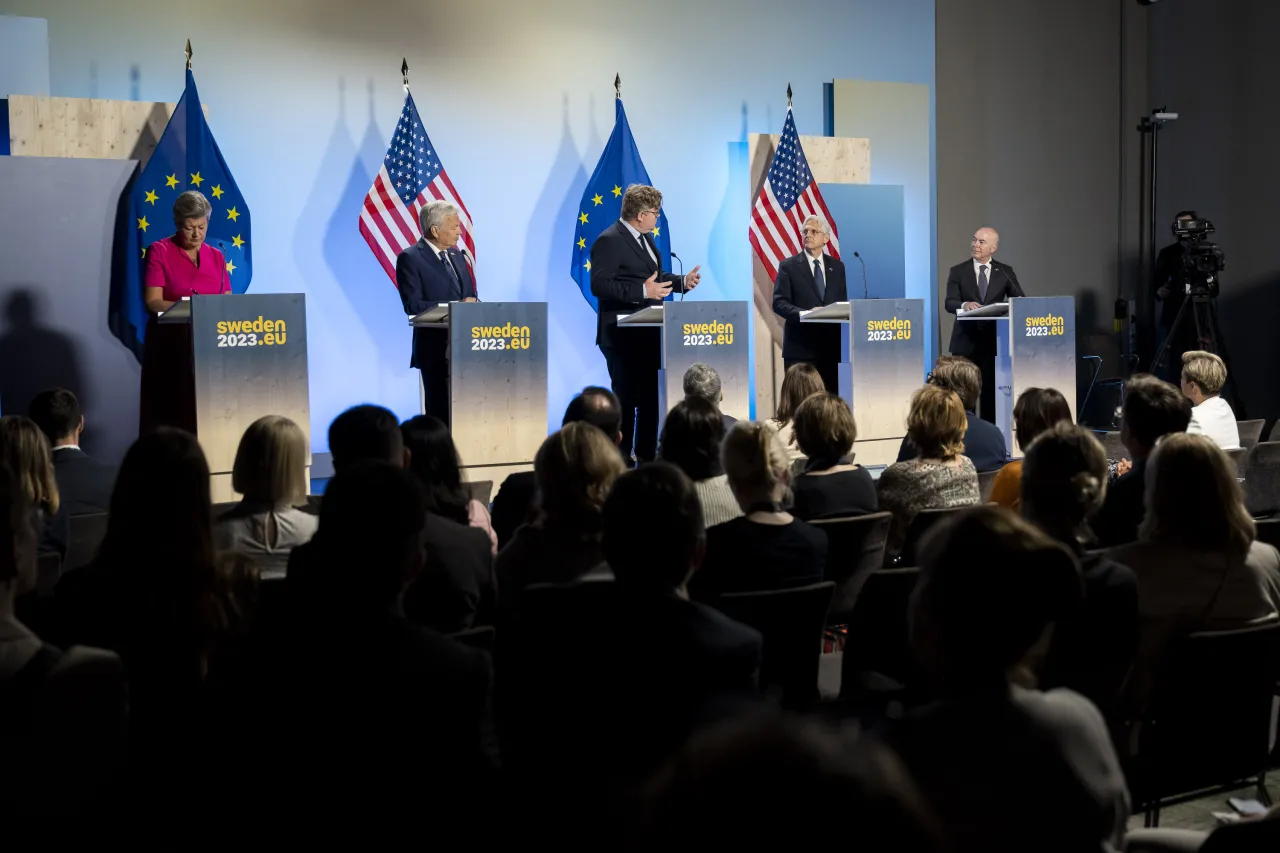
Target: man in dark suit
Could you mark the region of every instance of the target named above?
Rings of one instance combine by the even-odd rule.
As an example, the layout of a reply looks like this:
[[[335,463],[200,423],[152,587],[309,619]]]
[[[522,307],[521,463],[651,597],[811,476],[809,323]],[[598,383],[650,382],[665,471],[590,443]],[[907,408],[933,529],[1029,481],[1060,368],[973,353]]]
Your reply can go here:
[[[1002,432],[993,424],[978,417],[975,413],[981,393],[982,379],[979,368],[963,356],[943,355],[938,358],[933,371],[927,376],[927,383],[953,391],[959,396],[965,409],[967,427],[964,439],[964,455],[968,456],[979,472],[999,471],[1008,461],[1008,455]],[[897,462],[907,461],[917,458],[918,450],[909,437],[903,437]]]
[[[455,246],[462,230],[458,210],[453,204],[437,200],[424,205],[419,214],[422,237],[418,242],[401,252],[397,259],[396,280],[401,300],[407,315],[414,316],[440,303],[477,300],[475,281],[464,254]],[[446,329],[414,328],[411,366],[420,369],[424,396],[424,412],[449,425],[449,381],[448,334]]]
[[[532,519],[538,503],[535,471],[523,471],[508,475],[493,500],[491,510],[492,526],[498,538],[499,549],[505,547],[519,527]],[[562,426],[575,422],[587,422],[599,428],[617,444],[621,442],[621,411],[617,396],[608,389],[596,386],[588,386],[568,404],[562,420]]]
[[[824,249],[830,238],[829,226],[823,218],[810,215],[803,224],[804,252],[786,259],[779,266],[774,288],[773,312],[784,319],[783,365],[789,369],[793,364],[808,363],[815,366],[822,378],[827,392],[839,394],[838,367],[841,357],[840,324],[802,324],[800,318],[803,311],[847,300],[845,267],[842,261],[825,254]]]
[[[946,311],[955,314],[1025,295],[1011,266],[994,260],[994,255],[998,248],[999,234],[991,227],[982,227],[974,235],[971,242],[971,260],[951,267],[947,282]],[[997,346],[994,321],[980,322],[954,322],[949,349],[952,354],[966,357],[979,366],[982,376],[982,385],[979,412],[981,419],[995,423],[995,361]]]
[[[686,292],[696,287],[700,279],[700,266],[695,266],[685,277],[661,272],[661,257],[652,236],[661,208],[662,194],[652,186],[632,185],[624,192],[620,220],[604,230],[592,245],[590,264],[592,294],[599,300],[596,342],[606,359],[613,390],[621,404],[622,451],[625,458],[634,457],[639,463],[655,458],[658,433],[658,370],[661,362],[658,337],[650,330],[638,329],[618,330],[617,318],[659,303],[672,292]]]
[[[61,506],[59,511],[71,515],[107,512],[115,478],[115,470],[84,453],[79,446],[85,423],[79,402],[71,391],[59,388],[41,392],[30,402],[29,415],[49,440]]]
[[[1121,440],[1132,459],[1120,462],[1121,475],[1108,487],[1103,505],[1092,521],[1092,528],[1101,546],[1111,547],[1136,541],[1139,527],[1145,516],[1145,472],[1147,460],[1159,439],[1166,434],[1186,431],[1191,418],[1192,403],[1173,385],[1148,374],[1132,376],[1126,387],[1122,410]]]

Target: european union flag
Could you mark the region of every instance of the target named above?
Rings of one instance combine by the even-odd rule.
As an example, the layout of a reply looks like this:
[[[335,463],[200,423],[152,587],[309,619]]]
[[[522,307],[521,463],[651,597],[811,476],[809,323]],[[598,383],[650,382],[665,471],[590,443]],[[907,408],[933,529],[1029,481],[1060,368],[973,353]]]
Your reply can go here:
[[[590,256],[592,244],[602,231],[620,218],[622,196],[627,187],[634,184],[650,185],[650,181],[631,132],[620,97],[616,102],[615,126],[588,184],[580,205],[571,266],[571,273],[584,297],[597,312],[598,303],[590,288]],[[663,271],[671,271],[670,244],[665,213],[661,210],[653,234],[659,253]]]
[[[109,312],[109,325],[115,335],[141,359],[148,314],[142,297],[146,247],[175,233],[171,209],[179,194],[190,189],[202,192],[212,206],[205,242],[224,253],[233,293],[242,293],[249,287],[252,271],[249,211],[206,122],[191,69],[186,70],[186,88],[151,157],[134,184],[129,203],[128,234],[124,272],[113,284]]]

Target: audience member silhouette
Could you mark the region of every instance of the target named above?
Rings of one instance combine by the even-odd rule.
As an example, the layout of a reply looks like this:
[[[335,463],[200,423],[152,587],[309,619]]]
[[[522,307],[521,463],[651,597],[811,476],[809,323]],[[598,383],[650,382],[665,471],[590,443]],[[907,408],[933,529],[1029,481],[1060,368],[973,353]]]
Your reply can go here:
[[[685,400],[696,398],[704,400],[709,403],[720,413],[724,397],[721,379],[717,371],[709,365],[696,361],[686,371],[682,379],[682,388]],[[725,433],[737,423],[737,419],[727,414],[721,414]]]
[[[1080,597],[1080,577],[1071,552],[1008,512],[994,507],[976,507],[943,524],[924,543],[920,581],[912,600],[911,645],[939,700],[915,711],[894,731],[892,741],[940,818],[954,853],[1001,853],[1033,849],[1041,853],[1121,849],[1128,813],[1126,785],[1102,715],[1087,699],[1069,690],[1036,691],[1031,673],[1048,646],[1054,624],[1070,613]]]
[[[811,395],[825,391],[822,377],[813,365],[806,363],[797,363],[787,369],[781,387],[775,416],[767,420],[766,424],[775,429],[787,450],[789,460],[803,459],[803,452],[799,447],[794,434],[794,421],[795,415],[801,404]]]
[[[51,446],[53,463],[61,504],[69,515],[107,512],[116,470],[91,457],[80,448],[80,440],[85,427],[85,420],[78,399],[71,391],[59,388],[40,392],[31,402],[28,414],[45,435]]]
[[[856,422],[848,404],[836,394],[823,392],[809,396],[801,405],[795,416],[795,434],[801,451],[807,458],[803,473],[794,478],[792,510],[797,517],[807,520],[853,516],[876,512],[878,504],[874,481],[866,469],[854,462],[852,448],[857,435]]]
[[[926,377],[926,384],[955,392],[961,399],[967,422],[962,452],[971,459],[977,471],[998,471],[1009,459],[1003,433],[993,424],[980,418],[977,413],[982,389],[982,374],[977,365],[963,356],[943,355],[938,358],[933,371]],[[901,445],[897,461],[904,462],[917,457],[918,452],[909,433]]]
[[[789,489],[789,461],[781,441],[771,428],[760,422],[739,423],[724,440],[723,461],[730,487],[744,515],[707,530],[706,558],[690,586],[693,595],[700,600],[712,600],[726,592],[761,590],[797,586],[822,581],[827,557],[826,534],[794,516],[784,508]]]
[[[709,528],[736,518],[743,514],[730,488],[721,461],[721,445],[725,435],[726,421],[714,404],[699,396],[687,396],[667,414],[659,443],[659,458],[680,468],[694,483],[702,510],[705,525]]]
[[[295,547],[309,542],[316,530],[318,522],[315,515],[297,507],[305,502],[308,489],[306,436],[294,421],[282,416],[268,415],[250,425],[240,440],[233,465],[232,488],[244,496],[238,504],[221,514],[214,524],[215,543],[220,551],[242,553],[252,559],[263,572],[281,573],[285,570],[289,555]]]
[[[1214,353],[1199,350],[1183,353],[1180,383],[1181,392],[1192,402],[1190,420],[1186,431],[1191,434],[1205,434],[1224,450],[1235,449],[1241,447],[1237,419],[1229,403],[1220,395],[1227,378],[1227,368],[1222,358]]]
[[[480,529],[490,537],[492,551],[496,554],[498,541],[493,529],[488,508],[479,501],[472,499],[462,480],[460,459],[448,427],[442,421],[427,415],[419,415],[404,422],[401,427],[406,448],[409,452],[409,469],[423,485],[426,491],[428,511],[445,518]]]
[[[1035,438],[1061,421],[1071,423],[1073,419],[1070,407],[1064,396],[1055,389],[1032,388],[1025,389],[1015,403],[1013,414],[1017,443],[1025,455]],[[1016,512],[1020,509],[1020,494],[1023,460],[1014,460],[1002,466],[994,480],[989,499],[993,503]]]
[[[500,550],[510,542],[519,526],[536,518],[537,490],[534,471],[509,474],[492,501],[492,520]],[[598,427],[616,444],[621,442],[621,408],[616,396],[609,389],[596,386],[588,386],[568,404],[561,425],[583,421]]]
[[[1191,402],[1171,384],[1146,374],[1141,374],[1131,378],[1126,388],[1122,409],[1120,437],[1132,460],[1121,461],[1120,475],[1109,488],[1105,502],[1093,521],[1093,528],[1100,545],[1111,547],[1135,541],[1144,515],[1145,472],[1148,458],[1161,438],[1171,433],[1185,432],[1191,418]]]
[[[68,514],[62,506],[48,442],[34,421],[23,415],[0,416],[0,461],[7,465],[17,478],[28,499],[42,514],[40,550],[56,552],[60,556],[65,556],[69,538]],[[52,588],[49,578],[41,578],[39,586],[42,593],[47,594]]]
[[[1074,552],[1081,569],[1084,594],[1080,608],[1064,616],[1056,626],[1051,648],[1039,681],[1047,687],[1069,687],[1090,699],[1112,720],[1116,719],[1120,690],[1136,656],[1138,645],[1138,582],[1132,570],[1103,554],[1087,552],[1090,537],[1088,521],[1104,501],[1108,469],[1105,450],[1090,431],[1061,418],[1032,441],[1021,464],[1021,508],[1023,517]]]
[[[117,804],[118,787],[124,775],[127,696],[123,667],[117,654],[78,645],[62,650],[45,642],[14,616],[15,597],[35,585],[39,514],[16,475],[0,462],[0,721],[0,755],[5,756],[0,776],[0,801],[7,819],[23,821],[61,815],[110,814]]]

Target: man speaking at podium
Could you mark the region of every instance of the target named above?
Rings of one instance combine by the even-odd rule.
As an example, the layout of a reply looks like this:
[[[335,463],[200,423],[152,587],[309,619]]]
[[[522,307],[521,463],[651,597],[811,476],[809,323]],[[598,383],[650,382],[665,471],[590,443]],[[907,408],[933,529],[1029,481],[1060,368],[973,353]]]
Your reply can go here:
[[[999,234],[991,227],[981,227],[971,239],[971,260],[952,267],[948,276],[945,311],[957,314],[1025,295],[1011,266],[994,260],[999,241]],[[995,423],[995,378],[994,363],[997,352],[996,322],[957,322],[953,326],[950,347],[951,354],[966,357],[978,365],[982,376],[979,415],[983,420]]]
[[[598,299],[597,343],[606,360],[614,393],[620,401],[622,441],[620,447],[625,459],[633,455],[639,464],[655,459],[658,424],[658,372],[661,362],[659,337],[644,329],[617,329],[617,318],[659,303],[673,291],[683,293],[695,289],[700,279],[699,265],[683,276],[662,272],[659,252],[651,233],[657,224],[663,196],[654,186],[632,185],[624,193],[619,221],[602,231],[591,246],[590,269],[591,292]]]
[[[396,267],[397,288],[406,313],[413,317],[440,303],[477,300],[475,283],[464,255],[456,246],[462,228],[458,209],[448,202],[437,200],[424,205],[418,214],[423,237],[398,255]],[[414,328],[411,368],[420,369],[425,403],[423,412],[449,424],[450,395],[449,391],[448,334],[445,329]]]
[[[782,356],[786,370],[796,363],[810,363],[817,369],[828,392],[838,394],[838,368],[841,358],[840,333],[844,326],[828,324],[802,324],[800,318],[803,311],[847,300],[845,267],[842,261],[825,254],[824,249],[830,238],[829,226],[823,218],[810,215],[803,223],[802,234],[805,251],[786,259],[779,264],[773,295],[773,311],[785,320]]]

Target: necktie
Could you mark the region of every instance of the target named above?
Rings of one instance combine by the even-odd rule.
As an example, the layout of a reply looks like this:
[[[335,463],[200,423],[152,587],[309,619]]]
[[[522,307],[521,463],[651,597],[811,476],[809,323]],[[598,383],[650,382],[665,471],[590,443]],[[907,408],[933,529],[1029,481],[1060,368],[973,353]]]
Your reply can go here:
[[[987,265],[980,265],[980,272],[978,280],[979,293],[981,302],[985,302],[988,286]]]
[[[825,300],[825,280],[820,259],[813,259],[813,266],[814,283],[820,299]]]
[[[653,255],[648,246],[643,233],[640,233],[637,237],[643,253],[645,257],[650,259],[651,263],[653,260]]]
[[[446,250],[441,250],[439,256],[442,262],[449,272],[453,280],[458,286],[459,293],[461,293],[461,283],[456,270],[449,259]]]

